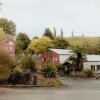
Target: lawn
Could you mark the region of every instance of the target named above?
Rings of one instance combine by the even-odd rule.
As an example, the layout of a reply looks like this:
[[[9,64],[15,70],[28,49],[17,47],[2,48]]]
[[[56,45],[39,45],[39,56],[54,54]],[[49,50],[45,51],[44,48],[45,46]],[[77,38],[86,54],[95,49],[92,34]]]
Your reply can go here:
[[[85,44],[83,43],[87,43],[91,46],[96,46],[94,45],[98,44],[98,42],[100,39],[100,37],[66,37],[66,38],[70,45],[71,44],[73,46],[78,46],[76,45],[81,46]]]

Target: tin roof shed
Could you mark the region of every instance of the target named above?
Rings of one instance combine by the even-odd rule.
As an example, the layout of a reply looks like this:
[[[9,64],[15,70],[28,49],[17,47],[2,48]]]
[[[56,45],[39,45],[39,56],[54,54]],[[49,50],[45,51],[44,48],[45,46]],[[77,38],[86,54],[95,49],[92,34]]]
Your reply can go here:
[[[60,63],[64,63],[73,53],[72,50],[62,49],[49,49],[49,50],[54,52],[58,54],[59,56],[59,61]]]

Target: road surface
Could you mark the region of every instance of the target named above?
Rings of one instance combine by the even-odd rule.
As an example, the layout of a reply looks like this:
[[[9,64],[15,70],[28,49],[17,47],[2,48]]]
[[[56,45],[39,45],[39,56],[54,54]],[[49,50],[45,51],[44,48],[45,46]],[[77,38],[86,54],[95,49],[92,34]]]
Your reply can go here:
[[[62,80],[65,85],[66,83],[66,86],[62,87],[56,87],[52,88],[44,87],[46,88],[40,87],[42,88],[37,87],[21,89],[11,88],[0,88],[0,100],[100,100],[100,80],[91,80],[93,79],[89,80],[78,79],[74,79],[66,78],[68,79],[63,78]]]

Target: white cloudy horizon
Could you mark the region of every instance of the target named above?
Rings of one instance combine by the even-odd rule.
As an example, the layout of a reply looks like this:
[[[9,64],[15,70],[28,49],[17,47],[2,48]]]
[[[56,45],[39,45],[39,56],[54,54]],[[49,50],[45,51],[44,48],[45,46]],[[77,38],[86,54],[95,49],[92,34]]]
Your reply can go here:
[[[85,36],[100,36],[100,1],[98,0],[0,0],[2,3],[2,10],[0,14],[0,17],[11,19],[16,24],[17,28],[17,33],[19,32],[23,32],[27,33],[30,37],[37,36],[39,36],[43,34],[45,28],[48,27],[52,30],[54,26],[57,30],[59,36],[60,31],[60,28],[62,28],[64,32],[64,36],[71,36],[72,29],[77,37],[78,35],[80,36],[83,32]]]

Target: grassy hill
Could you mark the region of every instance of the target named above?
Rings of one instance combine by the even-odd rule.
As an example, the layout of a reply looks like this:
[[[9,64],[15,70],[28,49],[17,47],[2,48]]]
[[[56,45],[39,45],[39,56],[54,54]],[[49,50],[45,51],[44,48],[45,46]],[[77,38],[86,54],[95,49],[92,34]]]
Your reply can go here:
[[[89,45],[92,46],[96,46],[94,45],[98,44],[98,42],[100,39],[99,37],[66,37],[66,38],[70,45],[71,44],[73,46],[77,46],[77,45],[81,47],[82,45],[83,47],[84,43]]]

